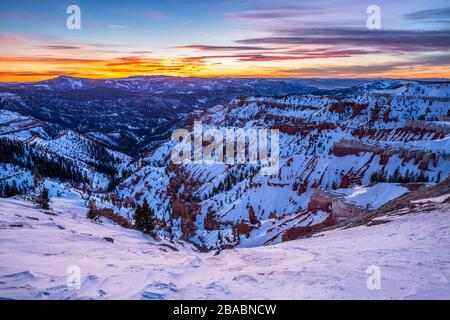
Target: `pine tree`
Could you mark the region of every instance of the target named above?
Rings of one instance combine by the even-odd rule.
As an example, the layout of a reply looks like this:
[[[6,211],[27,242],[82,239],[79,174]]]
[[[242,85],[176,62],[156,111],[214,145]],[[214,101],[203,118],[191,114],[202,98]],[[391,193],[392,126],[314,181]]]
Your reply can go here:
[[[423,172],[422,170],[417,178],[417,182],[429,182],[429,179]]]
[[[401,176],[400,171],[401,170],[397,167],[394,172],[392,176],[390,177],[389,182],[399,182]]]
[[[135,212],[133,218],[135,222],[135,227],[137,230],[141,230],[143,229],[142,212],[142,208],[138,203],[136,206]]]
[[[45,186],[43,186],[41,192],[38,197],[38,204],[42,209],[46,209],[46,210],[50,209],[49,203],[50,201],[49,197],[48,190]]]
[[[39,186],[40,178],[40,173],[38,168],[35,168],[34,173],[34,178],[33,182],[34,182],[33,186],[33,190],[37,190],[38,186]]]
[[[156,221],[155,216],[153,211],[149,206],[147,199],[144,199],[142,207],[142,231],[145,233],[149,233],[154,230],[156,225]]]
[[[92,200],[89,201],[87,216],[88,219],[95,220],[97,219],[96,206],[94,201]]]
[[[436,183],[439,183],[441,180],[441,171],[439,171],[436,179]]]
[[[138,205],[136,207],[134,215],[135,224],[135,228],[145,233],[149,233],[153,231],[155,229],[156,223],[156,219],[153,211],[150,207],[148,203],[147,199],[144,199],[142,206]]]

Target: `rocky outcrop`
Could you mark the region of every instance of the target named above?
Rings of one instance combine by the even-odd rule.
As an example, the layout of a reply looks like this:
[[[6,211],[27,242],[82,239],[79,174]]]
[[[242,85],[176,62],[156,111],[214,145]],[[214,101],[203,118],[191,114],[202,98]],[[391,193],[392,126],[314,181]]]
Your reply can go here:
[[[318,189],[314,189],[314,190],[310,198],[310,201],[308,205],[308,210],[313,211],[321,210],[321,211],[330,213],[333,217],[334,220],[338,220],[347,219],[363,214],[367,213],[366,209],[359,207],[352,203],[345,200],[341,195],[325,190]]]
[[[330,214],[323,222],[310,226],[304,226],[293,227],[283,232],[281,236],[283,242],[288,241],[295,240],[309,235],[319,230],[333,225],[336,223],[334,217]]]
[[[357,104],[355,103],[351,105],[352,109],[352,116],[353,118],[359,116],[362,111],[368,107],[368,104]]]
[[[349,104],[346,102],[337,102],[330,104],[328,108],[328,111],[338,113],[344,113],[345,111],[345,107]]]
[[[333,148],[331,149],[330,153],[338,157],[345,157],[343,156],[358,154],[362,152],[372,152],[377,154],[383,152],[382,148],[370,145],[365,144],[358,141],[350,140],[342,140],[334,144]]]
[[[449,134],[450,132],[450,126],[437,123],[432,123],[424,121],[412,121],[410,120],[405,123],[406,128],[423,130],[427,133],[434,132],[439,133],[443,135]]]
[[[368,211],[363,208],[359,207],[352,203],[350,203],[341,198],[337,197],[332,197],[331,209],[331,213],[333,216],[337,221],[342,220],[346,220],[366,213]]]
[[[215,230],[219,230],[221,225],[219,221],[217,219],[215,212],[211,210],[208,210],[204,220],[204,229],[210,231]]]
[[[258,224],[259,222],[259,221],[256,216],[256,214],[253,207],[251,205],[249,208],[249,220],[251,224]]]
[[[330,212],[331,211],[332,199],[332,193],[329,192],[325,190],[318,189],[314,189],[313,193],[311,195],[310,200],[308,204],[308,210],[312,211],[316,211],[318,210],[326,212]]]
[[[255,229],[255,227],[251,225],[244,220],[241,220],[235,227],[236,233],[239,235],[244,235],[248,236],[251,231]]]
[[[96,209],[95,213],[96,213],[97,216],[106,218],[107,219],[125,228],[132,229],[133,227],[129,220],[117,214],[111,209],[106,208],[102,208],[100,209]]]
[[[181,219],[181,229],[183,238],[189,238],[193,236],[197,230],[196,221],[197,214],[199,213],[201,208],[196,199],[193,195],[194,191],[197,186],[197,182],[189,178],[185,170],[179,166],[175,165],[171,167],[171,171],[174,173],[169,180],[169,184],[167,188],[167,193],[172,199],[172,219]]]
[[[172,218],[176,219],[181,218],[181,229],[184,238],[188,238],[194,235],[197,229],[195,222],[197,214],[200,210],[200,206],[195,203],[190,203],[185,201],[181,199],[174,199],[172,206]]]

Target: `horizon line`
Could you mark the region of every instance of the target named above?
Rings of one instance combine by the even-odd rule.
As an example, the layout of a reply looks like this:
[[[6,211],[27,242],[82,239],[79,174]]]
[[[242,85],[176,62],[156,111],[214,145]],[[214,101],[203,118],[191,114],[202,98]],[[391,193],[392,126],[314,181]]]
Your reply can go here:
[[[400,78],[384,77],[309,77],[283,77],[271,76],[273,77],[265,76],[250,76],[246,77],[238,76],[193,76],[154,74],[156,75],[132,75],[124,77],[91,77],[75,76],[60,74],[61,75],[54,76],[40,80],[32,81],[4,81],[0,80],[0,83],[4,84],[25,83],[36,83],[59,79],[60,78],[69,78],[87,80],[100,80],[98,81],[107,80],[120,80],[134,78],[156,78],[160,77],[178,79],[176,78],[185,79],[260,79],[287,80],[393,80],[416,81],[427,80],[446,81],[450,81],[450,78],[439,78],[441,77],[434,78],[426,77],[406,78],[398,77]]]

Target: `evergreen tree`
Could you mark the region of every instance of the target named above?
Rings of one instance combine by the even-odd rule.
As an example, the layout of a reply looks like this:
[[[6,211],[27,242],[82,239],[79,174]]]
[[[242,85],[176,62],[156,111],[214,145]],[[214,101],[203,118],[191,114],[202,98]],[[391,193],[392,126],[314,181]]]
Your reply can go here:
[[[94,201],[92,200],[90,200],[88,206],[87,218],[92,220],[96,220],[97,219],[96,206]]]
[[[147,199],[144,199],[142,207],[142,216],[143,226],[142,230],[144,233],[148,233],[154,230],[156,225],[156,221],[155,216],[153,211],[149,206]]]
[[[416,180],[417,182],[421,182],[421,183],[425,182],[429,182],[429,180],[427,176],[425,175],[423,171],[421,171]]]
[[[134,216],[133,216],[135,227],[138,230],[142,230],[143,228],[142,210],[142,207],[138,204],[137,203],[135,210]]]
[[[40,169],[36,168],[34,170],[34,175],[33,182],[34,182],[33,186],[33,190],[37,190],[37,189],[39,185],[40,179],[40,175],[39,170]]]
[[[48,190],[45,186],[43,186],[41,192],[38,197],[38,204],[42,209],[46,209],[46,210],[50,209],[49,203],[50,201],[49,197]]]
[[[398,180],[402,180],[399,178],[401,178],[400,169],[397,167],[394,172],[392,176],[390,176],[389,181],[390,182],[394,183],[399,182],[401,182]]]
[[[148,203],[147,199],[144,199],[142,206],[137,205],[135,211],[134,217],[135,223],[135,228],[145,233],[149,233],[153,231],[155,229],[156,223],[156,219],[153,211],[150,207]]]

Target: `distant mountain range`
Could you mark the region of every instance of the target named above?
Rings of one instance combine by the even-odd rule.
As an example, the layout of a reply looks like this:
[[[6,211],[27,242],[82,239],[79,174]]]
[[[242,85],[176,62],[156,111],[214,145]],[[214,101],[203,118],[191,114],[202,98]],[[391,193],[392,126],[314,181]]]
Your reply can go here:
[[[239,96],[258,95],[283,95],[293,93],[312,93],[321,91],[316,88],[305,85],[303,80],[253,79],[225,79],[179,78],[161,76],[141,77],[133,77],[121,79],[94,80],[61,76],[50,80],[31,83],[0,83],[1,105],[2,109],[18,112],[52,124],[64,129],[78,130],[101,140],[112,148],[134,156],[150,150],[166,138],[174,129],[184,125],[187,114],[196,110],[203,110]]]

